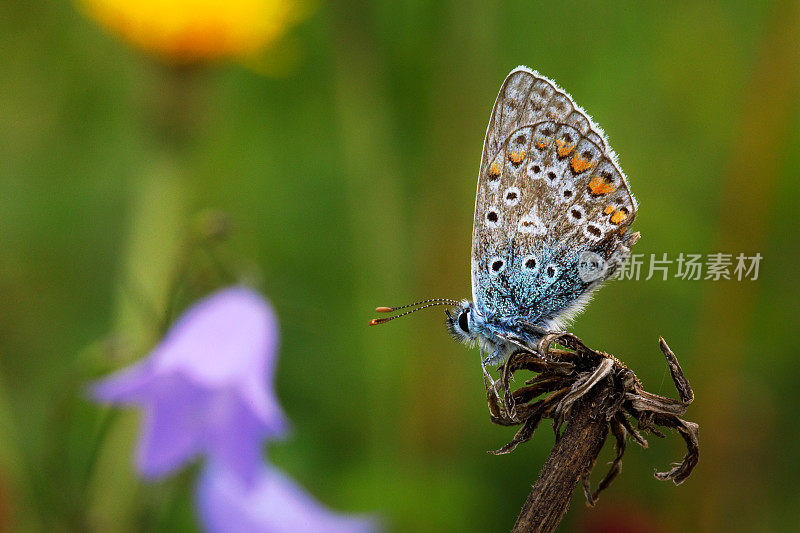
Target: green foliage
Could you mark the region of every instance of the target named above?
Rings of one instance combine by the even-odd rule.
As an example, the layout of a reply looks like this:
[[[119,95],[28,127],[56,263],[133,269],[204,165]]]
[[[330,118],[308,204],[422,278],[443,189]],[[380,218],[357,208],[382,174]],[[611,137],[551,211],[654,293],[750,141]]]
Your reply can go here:
[[[131,457],[139,422],[133,413],[108,414],[85,400],[87,382],[145,353],[176,311],[217,285],[241,280],[256,284],[277,308],[282,335],[277,387],[294,433],[264,452],[325,503],[341,511],[379,512],[396,531],[508,531],[553,441],[545,426],[529,445],[501,458],[484,453],[507,442],[514,431],[489,424],[477,355],[449,341],[437,310],[375,329],[366,326],[375,305],[398,305],[422,297],[468,297],[472,210],[482,139],[497,89],[508,70],[523,63],[559,81],[604,127],[640,202],[637,253],[763,253],[761,276],[735,301],[737,351],[700,350],[705,334],[726,335],[733,322],[709,318],[712,302],[737,282],[623,281],[608,283],[572,328],[586,342],[623,358],[653,392],[672,393],[656,339],[662,334],[675,350],[696,393],[702,455],[696,473],[679,489],[651,477],[682,452],[679,439],[651,440],[651,450],[630,449],[623,473],[593,511],[585,510],[577,494],[566,527],[579,528],[623,510],[666,530],[692,529],[698,521],[709,530],[789,530],[796,520],[798,455],[784,446],[800,438],[795,420],[800,372],[796,351],[799,251],[795,201],[800,195],[798,48],[771,68],[763,44],[799,17],[762,3],[637,4],[406,2],[326,3],[293,33],[306,54],[291,76],[270,80],[237,65],[218,65],[206,71],[195,143],[178,154],[157,149],[147,104],[161,92],[163,72],[62,3],[14,0],[0,5],[0,191],[0,518],[17,530],[192,530],[191,472],[157,486],[136,480]],[[765,209],[739,213],[741,224],[759,223],[746,248],[718,249],[735,230],[723,223],[736,158],[752,103],[782,112],[758,132],[778,130],[778,145],[755,179],[764,184],[749,201]],[[231,218],[230,235],[211,243],[198,230],[210,208]],[[770,82],[785,78],[792,96],[776,102],[759,100],[763,62]],[[721,367],[734,385],[721,388],[714,375]],[[742,418],[717,416],[721,405]],[[702,449],[705,434],[721,445]],[[723,485],[723,497],[708,496]]]

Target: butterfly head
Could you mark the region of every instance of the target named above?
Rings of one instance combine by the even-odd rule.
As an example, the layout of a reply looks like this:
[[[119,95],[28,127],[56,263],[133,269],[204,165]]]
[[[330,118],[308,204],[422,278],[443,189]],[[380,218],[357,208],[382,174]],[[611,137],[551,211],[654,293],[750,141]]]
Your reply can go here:
[[[467,343],[471,343],[477,340],[482,333],[484,324],[483,317],[477,312],[474,304],[469,301],[465,300],[458,303],[458,305],[446,311],[447,316],[446,323],[448,330],[455,339]]]

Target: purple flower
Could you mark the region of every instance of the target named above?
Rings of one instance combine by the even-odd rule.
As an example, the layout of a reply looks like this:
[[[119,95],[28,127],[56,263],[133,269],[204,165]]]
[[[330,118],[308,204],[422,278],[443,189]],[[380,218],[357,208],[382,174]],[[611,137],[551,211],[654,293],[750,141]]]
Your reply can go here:
[[[262,466],[256,483],[249,487],[226,471],[212,467],[206,469],[197,487],[196,501],[204,529],[212,533],[234,532],[241,533],[319,533],[366,533],[378,530],[376,523],[368,518],[340,515],[328,510],[281,472],[268,466]]]
[[[236,475],[246,483],[254,483],[261,470],[261,444],[264,439],[283,435],[287,424],[272,387],[277,341],[276,321],[268,304],[256,292],[243,288],[230,288],[216,293],[190,308],[171,329],[146,359],[94,385],[94,397],[100,401],[135,404],[143,408],[145,415],[144,428],[137,454],[137,468],[144,477],[157,478],[174,471],[200,454],[206,454],[211,467],[224,469]]]

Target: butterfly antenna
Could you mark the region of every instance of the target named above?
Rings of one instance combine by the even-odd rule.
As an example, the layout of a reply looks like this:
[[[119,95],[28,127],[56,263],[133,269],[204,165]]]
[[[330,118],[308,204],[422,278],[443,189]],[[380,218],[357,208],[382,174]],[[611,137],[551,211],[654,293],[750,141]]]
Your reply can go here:
[[[410,314],[423,309],[435,306],[446,305],[458,305],[460,302],[456,300],[444,298],[438,298],[419,301],[414,303],[396,307],[377,307],[375,312],[382,313],[389,313],[412,307],[416,307],[416,308],[394,316],[378,318],[370,320],[369,325],[375,325],[382,324],[387,322]]]

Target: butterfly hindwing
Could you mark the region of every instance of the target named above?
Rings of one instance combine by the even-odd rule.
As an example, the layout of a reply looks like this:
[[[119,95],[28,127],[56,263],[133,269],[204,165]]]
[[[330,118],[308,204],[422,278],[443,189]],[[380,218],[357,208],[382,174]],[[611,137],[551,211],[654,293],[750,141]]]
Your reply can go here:
[[[517,68],[507,77],[496,100],[486,135],[478,184],[473,228],[472,265],[473,299],[487,313],[509,318],[516,317],[551,325],[578,308],[590,294],[627,256],[638,235],[626,232],[636,215],[636,203],[602,131],[569,96],[553,82],[525,68]],[[603,271],[588,279],[578,268],[586,253],[596,254],[603,262]]]

